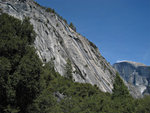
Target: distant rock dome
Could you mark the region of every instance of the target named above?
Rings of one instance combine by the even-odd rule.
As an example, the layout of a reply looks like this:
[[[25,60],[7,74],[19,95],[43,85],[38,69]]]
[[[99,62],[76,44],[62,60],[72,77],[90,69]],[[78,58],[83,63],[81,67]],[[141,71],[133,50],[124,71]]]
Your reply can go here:
[[[142,95],[149,94],[150,94],[150,84],[149,86],[150,82],[150,66],[146,66],[145,64],[129,61],[120,61],[116,63],[113,66],[119,73],[126,82],[131,84],[135,86],[141,93]]]

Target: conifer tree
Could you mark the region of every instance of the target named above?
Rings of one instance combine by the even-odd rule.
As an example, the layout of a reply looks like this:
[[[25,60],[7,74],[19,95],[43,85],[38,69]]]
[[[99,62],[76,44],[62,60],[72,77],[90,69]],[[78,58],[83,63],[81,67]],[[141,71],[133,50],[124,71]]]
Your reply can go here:
[[[135,104],[134,100],[130,94],[127,87],[125,85],[119,74],[120,73],[116,73],[116,76],[115,81],[113,86],[114,86],[112,97],[112,100],[114,104],[113,103],[114,112],[119,113],[133,113],[135,110]]]
[[[72,80],[73,80],[72,69],[71,62],[68,58],[67,61],[67,63],[65,67],[65,75],[64,75],[67,79]]]
[[[119,73],[117,71],[115,81],[113,87],[114,87],[113,91],[113,95],[111,95],[115,98],[116,97],[129,97],[130,95],[128,89],[125,85],[123,81],[120,77]]]
[[[69,26],[72,30],[76,31],[76,27],[74,26],[72,22],[71,22]]]

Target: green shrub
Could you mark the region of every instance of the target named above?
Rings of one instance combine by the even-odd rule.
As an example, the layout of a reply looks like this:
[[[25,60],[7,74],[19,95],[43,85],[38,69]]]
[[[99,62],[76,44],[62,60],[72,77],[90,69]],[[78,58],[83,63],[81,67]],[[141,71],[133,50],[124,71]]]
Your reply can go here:
[[[0,7],[0,13],[2,13],[2,9]]]
[[[47,9],[36,2],[34,1],[32,2],[34,2],[36,6],[43,8],[41,9]]]
[[[68,24],[66,19],[63,19],[66,24]]]
[[[59,27],[59,24],[57,22],[56,27]]]
[[[95,49],[97,49],[97,47],[93,42],[89,41],[90,45],[91,46]]]
[[[50,8],[48,8],[47,7],[46,12],[54,13],[55,15],[55,10]]]
[[[70,80],[73,80],[72,69],[71,61],[68,59],[67,60],[67,64],[65,66],[65,77]]]
[[[72,30],[76,31],[76,27],[74,26],[72,22],[69,24],[69,26]]]

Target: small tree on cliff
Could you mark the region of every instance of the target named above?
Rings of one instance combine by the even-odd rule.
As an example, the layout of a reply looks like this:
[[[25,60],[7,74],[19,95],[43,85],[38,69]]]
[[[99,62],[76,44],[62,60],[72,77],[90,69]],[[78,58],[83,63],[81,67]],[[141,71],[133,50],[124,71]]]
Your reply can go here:
[[[74,26],[72,22],[71,22],[69,26],[72,30],[76,31],[76,27]]]
[[[71,62],[68,58],[67,61],[67,62],[65,66],[65,75],[64,76],[68,79],[73,80],[72,69]]]

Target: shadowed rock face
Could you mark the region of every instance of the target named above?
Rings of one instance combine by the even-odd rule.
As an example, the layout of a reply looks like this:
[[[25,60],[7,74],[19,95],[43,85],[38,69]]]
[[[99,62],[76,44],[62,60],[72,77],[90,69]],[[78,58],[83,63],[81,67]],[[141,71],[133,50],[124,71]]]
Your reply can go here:
[[[140,91],[142,95],[147,94],[149,94],[150,92],[150,66],[147,66],[143,64],[134,62],[124,61],[126,62],[123,62],[115,63],[113,66],[120,74],[124,80],[133,85]]]
[[[78,82],[96,84],[102,91],[107,92],[112,92],[113,84],[114,77],[116,72],[112,67],[101,55],[98,49],[94,44],[89,41],[84,37],[74,31],[56,14],[48,12],[46,12],[46,9],[40,6],[33,1],[31,0],[0,0],[0,7],[4,13],[7,13],[21,20],[26,17],[29,17],[32,24],[33,24],[35,32],[37,34],[34,46],[37,50],[37,53],[43,62],[43,63],[51,61],[53,61],[55,66],[55,70],[61,74],[62,75],[64,75],[64,68],[66,64],[67,59],[71,59],[70,60],[72,64],[73,72],[73,78]]]

